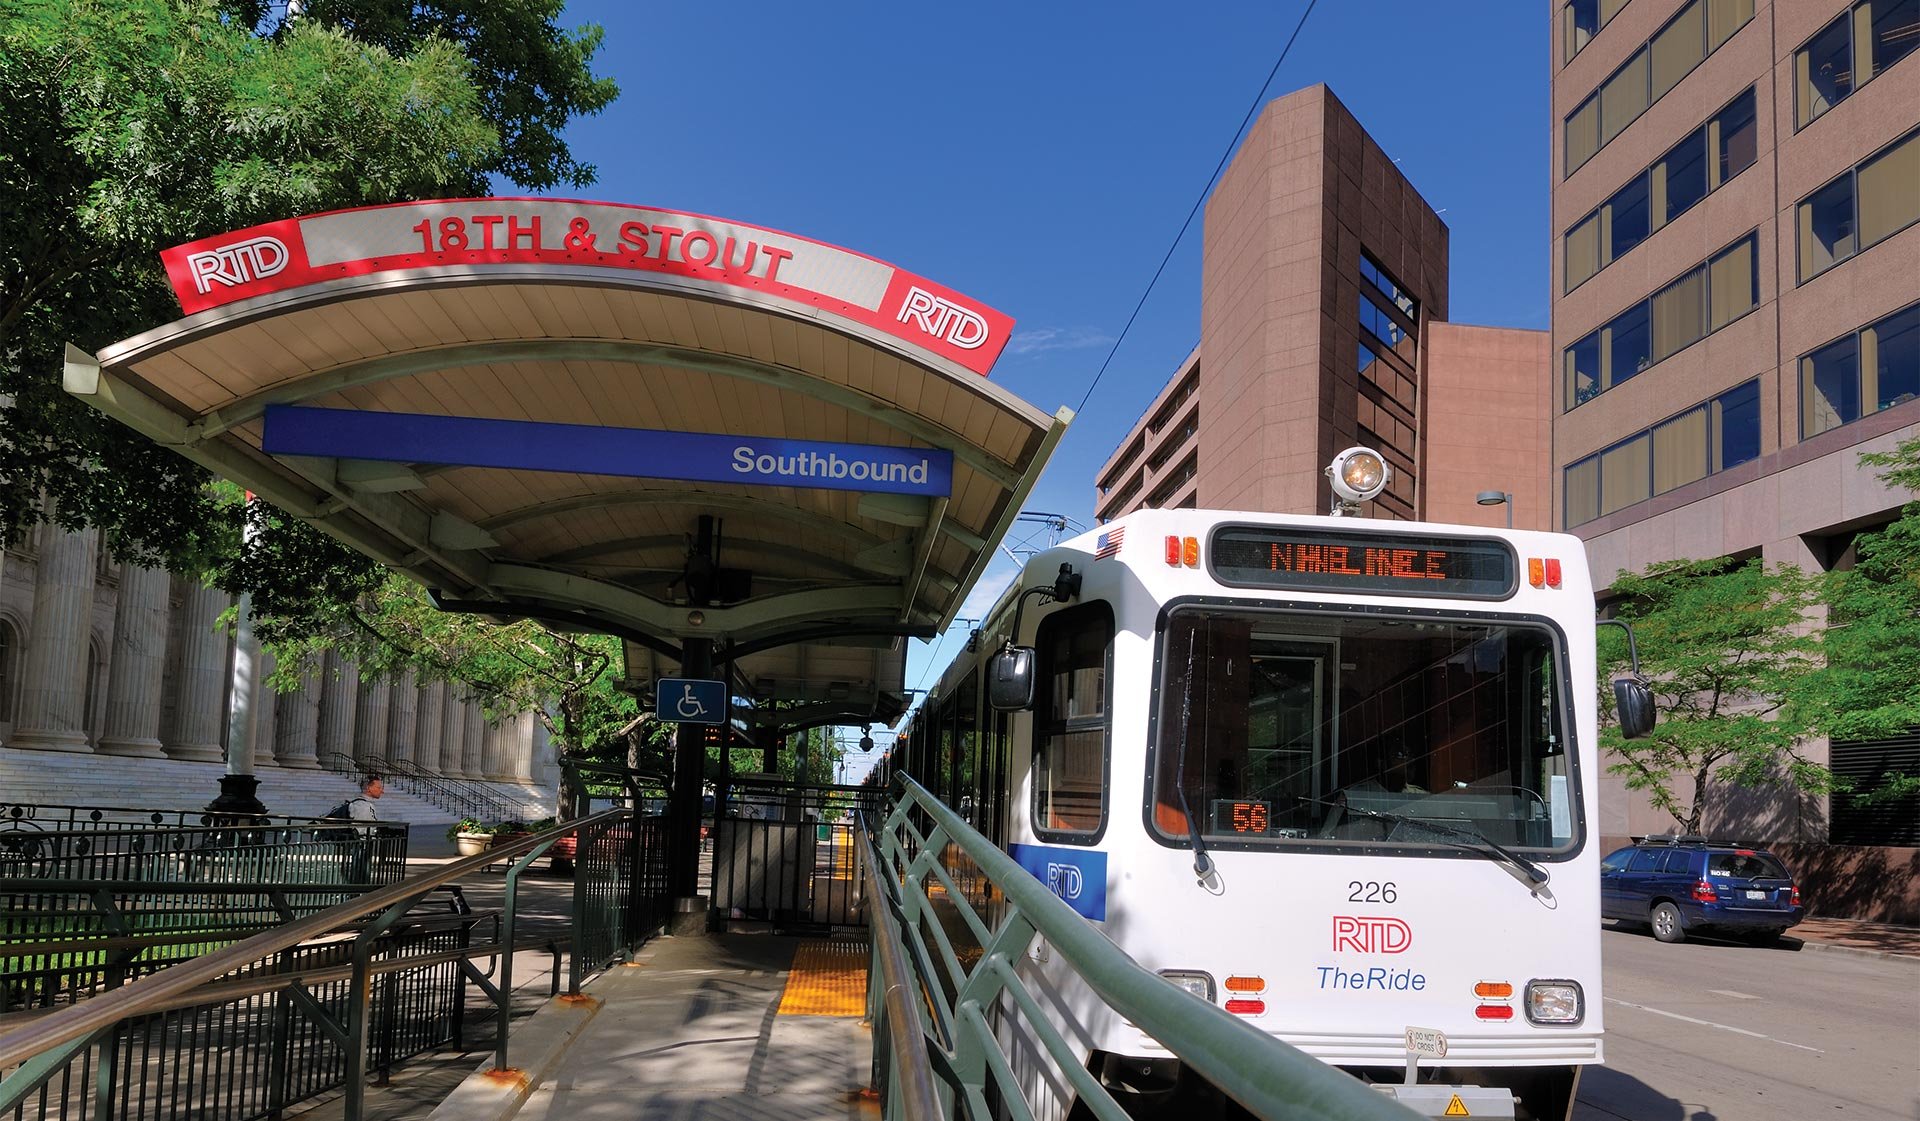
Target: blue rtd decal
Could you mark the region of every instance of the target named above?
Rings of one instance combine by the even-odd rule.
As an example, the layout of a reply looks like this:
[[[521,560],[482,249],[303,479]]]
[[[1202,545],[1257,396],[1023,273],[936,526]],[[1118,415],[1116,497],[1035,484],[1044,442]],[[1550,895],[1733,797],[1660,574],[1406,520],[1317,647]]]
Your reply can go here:
[[[1107,854],[1099,850],[1017,844],[1010,846],[1010,853],[1019,864],[1078,913],[1094,921],[1104,921],[1106,916]]]
[[[952,453],[946,450],[480,418],[274,405],[265,409],[262,447],[269,455],[302,455],[727,483],[946,497],[952,490]]]

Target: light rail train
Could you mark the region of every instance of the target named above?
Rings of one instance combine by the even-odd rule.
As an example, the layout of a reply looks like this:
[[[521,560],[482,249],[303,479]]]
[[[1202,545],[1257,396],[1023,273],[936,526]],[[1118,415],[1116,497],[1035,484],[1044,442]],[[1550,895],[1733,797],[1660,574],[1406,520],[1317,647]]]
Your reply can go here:
[[[1582,543],[1569,535],[1393,521],[1180,509],[1138,511],[1033,557],[904,731],[887,761],[928,787],[1140,962],[1188,991],[1434,1115],[1567,1118],[1581,1067],[1603,1061],[1598,881],[1595,604]],[[1087,1062],[1137,1117],[1198,1117],[1220,1101],[1158,1043],[1094,1000],[1075,998],[1077,979],[1036,945],[1020,963],[1034,991],[1053,992],[1066,1035],[1087,1041]],[[1653,719],[1642,685],[1615,684],[1627,725]],[[1029,1102],[1058,1083],[1033,1063]]]

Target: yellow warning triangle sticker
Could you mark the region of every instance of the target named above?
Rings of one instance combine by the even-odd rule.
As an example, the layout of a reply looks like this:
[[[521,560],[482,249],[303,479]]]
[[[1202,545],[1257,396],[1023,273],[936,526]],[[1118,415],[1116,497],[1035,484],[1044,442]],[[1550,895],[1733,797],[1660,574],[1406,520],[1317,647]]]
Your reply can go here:
[[[1448,1104],[1443,1112],[1443,1116],[1452,1117],[1465,1117],[1470,1115],[1459,1095],[1455,1093],[1451,1097]]]

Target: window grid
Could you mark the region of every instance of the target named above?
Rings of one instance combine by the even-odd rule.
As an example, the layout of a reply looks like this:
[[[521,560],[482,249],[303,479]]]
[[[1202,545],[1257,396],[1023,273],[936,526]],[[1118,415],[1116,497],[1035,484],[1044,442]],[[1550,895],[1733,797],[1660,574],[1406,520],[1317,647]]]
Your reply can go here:
[[[1860,88],[1920,46],[1920,0],[1862,0],[1818,30],[1794,52],[1795,131],[1806,128]]]
[[[1694,0],[1679,11],[1602,83],[1563,123],[1564,178],[1572,175],[1603,147],[1753,18],[1754,0]]]
[[[1920,303],[1915,303],[1811,351],[1799,359],[1801,398],[1801,436],[1802,440],[1920,397]]]
[[[1813,191],[1796,205],[1797,285],[1803,284],[1920,221],[1920,128],[1890,143],[1863,162]]]
[[[1564,469],[1564,525],[1568,529],[1759,457],[1759,380],[1754,378],[1571,464]]]

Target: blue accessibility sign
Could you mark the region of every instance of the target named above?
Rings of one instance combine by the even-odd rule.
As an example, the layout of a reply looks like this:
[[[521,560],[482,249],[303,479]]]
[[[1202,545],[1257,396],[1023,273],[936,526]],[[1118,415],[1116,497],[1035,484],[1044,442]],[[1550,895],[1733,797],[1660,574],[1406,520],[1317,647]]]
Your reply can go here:
[[[727,722],[728,686],[725,681],[714,680],[661,678],[656,685],[656,711],[658,719],[663,722],[719,725]]]

